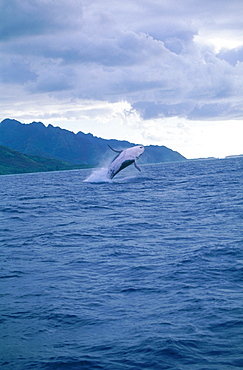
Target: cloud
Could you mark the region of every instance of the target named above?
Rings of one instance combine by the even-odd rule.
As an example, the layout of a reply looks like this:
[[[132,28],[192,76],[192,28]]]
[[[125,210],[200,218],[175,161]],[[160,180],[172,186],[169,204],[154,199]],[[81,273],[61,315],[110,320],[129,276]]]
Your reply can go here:
[[[5,42],[12,39],[16,39],[28,36],[34,36],[44,34],[48,35],[49,34],[59,32],[64,29],[71,29],[76,22],[79,21],[82,16],[82,3],[74,0],[69,0],[65,1],[61,0],[57,3],[51,0],[9,0],[7,1],[2,1],[0,5],[0,40]]]
[[[219,58],[226,61],[232,65],[232,66],[236,67],[237,63],[242,63],[243,61],[243,47],[238,47],[231,50],[221,50],[221,51],[218,55]]]
[[[3,84],[22,84],[27,82],[31,80],[35,80],[38,76],[33,72],[31,70],[29,61],[25,61],[20,57],[18,56],[14,58],[3,58],[0,64],[0,80],[1,80]]]
[[[1,81],[3,86],[21,86],[27,94],[52,94],[55,98],[84,99],[113,102],[126,101],[145,119],[164,117],[184,117],[197,120],[201,119],[238,118],[242,115],[241,101],[243,97],[242,84],[242,68],[243,60],[242,47],[217,52],[213,44],[206,39],[210,36],[212,40],[216,36],[224,38],[242,36],[242,16],[243,4],[241,0],[224,1],[175,0],[159,1],[123,1],[71,0],[61,0],[57,2],[50,0],[10,0],[1,3],[0,14],[1,54]]]

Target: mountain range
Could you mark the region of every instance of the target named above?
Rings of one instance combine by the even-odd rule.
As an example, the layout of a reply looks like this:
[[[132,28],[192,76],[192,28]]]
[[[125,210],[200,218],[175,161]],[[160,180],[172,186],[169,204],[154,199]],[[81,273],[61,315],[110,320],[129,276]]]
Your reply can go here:
[[[134,144],[127,141],[113,140],[108,140],[96,137],[91,134],[85,134],[82,132],[74,133],[70,131],[49,125],[46,127],[42,122],[33,122],[29,124],[25,124],[13,119],[5,119],[0,124],[0,145],[7,147],[22,154],[54,159],[63,162],[67,162],[61,166],[75,165],[90,166],[96,167],[103,164],[107,161],[114,157],[114,153],[109,149],[108,145],[117,149],[124,149],[130,147]],[[140,163],[156,163],[174,161],[182,161],[187,159],[180,154],[164,146],[157,146],[151,145],[146,147],[146,150],[139,160]]]

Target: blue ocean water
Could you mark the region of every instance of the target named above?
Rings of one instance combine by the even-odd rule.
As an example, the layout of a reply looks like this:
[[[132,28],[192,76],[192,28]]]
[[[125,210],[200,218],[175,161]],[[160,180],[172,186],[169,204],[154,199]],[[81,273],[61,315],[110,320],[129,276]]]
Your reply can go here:
[[[150,369],[201,370],[243,369],[243,157],[220,160],[191,161],[143,166],[140,174],[133,168],[127,168],[110,182],[103,182],[101,170],[93,172],[87,170],[0,176],[0,306],[1,368],[10,370],[43,369],[96,369],[113,370]]]

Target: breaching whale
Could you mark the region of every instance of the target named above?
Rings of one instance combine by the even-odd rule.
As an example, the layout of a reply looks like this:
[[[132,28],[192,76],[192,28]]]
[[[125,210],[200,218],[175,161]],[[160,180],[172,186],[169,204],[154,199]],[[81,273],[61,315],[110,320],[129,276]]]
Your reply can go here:
[[[134,163],[135,168],[136,168],[140,171],[141,171],[136,162],[136,161],[141,155],[144,151],[145,149],[143,145],[137,145],[128,149],[120,150],[113,149],[110,145],[108,145],[112,150],[118,153],[119,153],[113,160],[110,165],[107,172],[107,176],[110,180],[111,179],[120,171],[133,163]]]

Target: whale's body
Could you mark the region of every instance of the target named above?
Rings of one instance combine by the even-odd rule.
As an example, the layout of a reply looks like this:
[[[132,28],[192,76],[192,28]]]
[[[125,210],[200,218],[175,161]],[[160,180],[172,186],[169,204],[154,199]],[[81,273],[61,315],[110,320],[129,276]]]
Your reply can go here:
[[[135,168],[136,168],[140,171],[141,171],[136,162],[136,161],[144,151],[145,149],[143,145],[138,145],[133,147],[119,151],[114,149],[110,147],[112,150],[119,153],[113,160],[110,165],[108,169],[107,176],[110,180],[111,179],[120,171],[133,163],[134,163]]]

